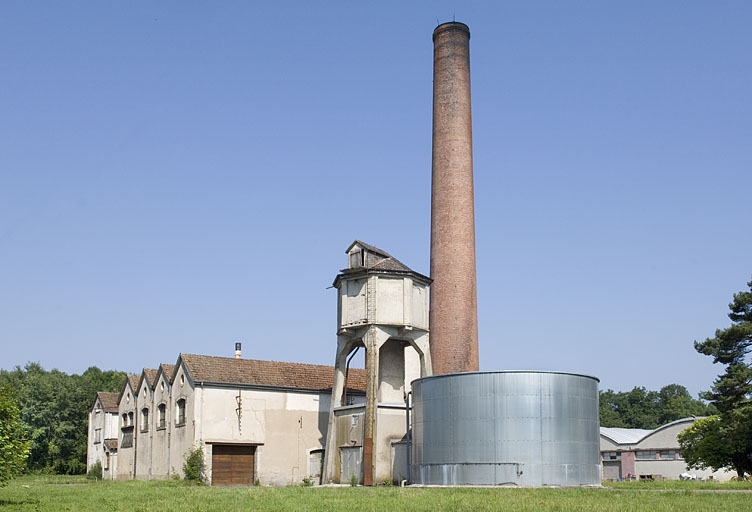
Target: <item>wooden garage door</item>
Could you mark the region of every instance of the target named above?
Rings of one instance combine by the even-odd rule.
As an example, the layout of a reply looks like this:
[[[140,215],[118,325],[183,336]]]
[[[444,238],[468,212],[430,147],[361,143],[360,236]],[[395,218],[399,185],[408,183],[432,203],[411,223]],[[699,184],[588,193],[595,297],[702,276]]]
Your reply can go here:
[[[212,485],[223,486],[249,486],[253,484],[254,480],[254,466],[255,446],[229,445],[220,445],[214,444],[212,448]]]

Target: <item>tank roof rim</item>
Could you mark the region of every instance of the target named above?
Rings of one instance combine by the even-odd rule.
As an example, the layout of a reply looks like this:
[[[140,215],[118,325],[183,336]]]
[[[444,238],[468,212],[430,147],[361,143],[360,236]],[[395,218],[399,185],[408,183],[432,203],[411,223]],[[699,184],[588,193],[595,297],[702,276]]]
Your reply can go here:
[[[549,370],[499,370],[495,371],[462,372],[434,375],[419,378],[412,381],[412,383],[432,379],[450,377],[454,377],[474,375],[495,374],[555,374],[582,377],[594,380],[598,383],[600,382],[600,378],[591,375],[580,373],[563,371]]]

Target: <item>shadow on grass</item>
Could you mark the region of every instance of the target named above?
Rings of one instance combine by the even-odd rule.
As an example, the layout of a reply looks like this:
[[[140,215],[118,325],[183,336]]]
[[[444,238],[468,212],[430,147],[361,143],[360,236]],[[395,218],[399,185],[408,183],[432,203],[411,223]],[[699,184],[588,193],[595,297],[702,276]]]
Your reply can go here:
[[[0,499],[0,507],[8,506],[31,505],[39,505],[40,501],[36,499],[24,499],[20,500],[6,499]]]

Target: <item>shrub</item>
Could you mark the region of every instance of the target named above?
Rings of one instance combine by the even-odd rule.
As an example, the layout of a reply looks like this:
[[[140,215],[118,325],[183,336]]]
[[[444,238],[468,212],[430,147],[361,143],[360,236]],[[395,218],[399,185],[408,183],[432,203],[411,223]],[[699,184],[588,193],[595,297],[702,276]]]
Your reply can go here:
[[[87,479],[96,480],[102,480],[102,467],[101,463],[98,459],[90,468],[86,475]]]
[[[200,446],[188,450],[185,457],[185,462],[183,466],[183,471],[185,480],[201,483],[205,481],[205,471],[206,465],[202,448]]]

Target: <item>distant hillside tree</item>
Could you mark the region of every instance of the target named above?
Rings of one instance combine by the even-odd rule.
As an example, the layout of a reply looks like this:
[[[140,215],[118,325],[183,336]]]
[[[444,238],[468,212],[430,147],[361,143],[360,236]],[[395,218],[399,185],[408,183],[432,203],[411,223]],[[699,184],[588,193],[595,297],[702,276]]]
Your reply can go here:
[[[752,342],[752,281],[747,283],[749,290],[735,293],[729,306],[730,312],[728,316],[733,323],[729,328],[716,330],[714,337],[701,342],[694,341],[694,347],[699,353],[713,357],[713,363],[725,365],[725,372],[717,377],[710,391],[703,393],[703,397],[711,402],[718,410],[717,421],[709,422],[692,435],[686,434],[681,452],[687,457],[696,456],[693,467],[733,468],[741,479],[745,473],[752,473],[752,370],[748,356]],[[714,450],[702,450],[703,443],[713,443]],[[726,455],[721,459],[717,458],[718,453]],[[713,453],[713,457],[708,457],[705,453]]]
[[[604,427],[612,427],[654,429],[669,422],[688,417],[699,416],[706,416],[714,413],[714,409],[701,400],[692,398],[685,387],[677,384],[671,384],[663,387],[660,391],[649,391],[642,387],[636,387],[628,392],[616,392],[609,390],[600,392],[600,424]]]
[[[70,375],[55,369],[46,372],[38,363],[29,363],[23,368],[17,367],[11,371],[0,370],[0,383],[12,387],[18,398],[21,421],[30,428],[31,450],[28,460],[28,470],[64,474],[80,474],[85,472],[88,424],[88,412],[98,391],[119,392],[125,380],[125,373],[115,371],[102,371],[95,367],[88,368],[82,375]]]
[[[0,486],[4,486],[10,480],[24,471],[30,448],[30,443],[27,439],[26,427],[21,421],[18,407],[12,387],[0,386]]]

